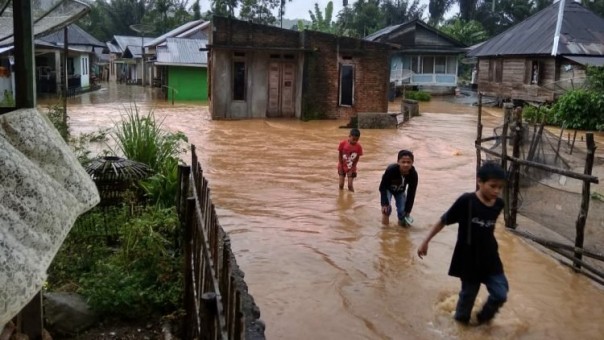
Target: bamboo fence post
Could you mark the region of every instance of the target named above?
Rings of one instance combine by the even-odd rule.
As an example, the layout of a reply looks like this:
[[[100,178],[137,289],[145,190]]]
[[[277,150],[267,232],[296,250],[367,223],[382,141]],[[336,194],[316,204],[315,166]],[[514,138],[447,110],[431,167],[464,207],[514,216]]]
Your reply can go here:
[[[582,198],[580,212],[576,224],[576,231],[575,248],[583,248],[585,225],[589,209],[590,195],[590,182],[584,180],[582,190]],[[591,175],[593,166],[596,148],[593,133],[587,133],[586,135],[587,153],[584,172],[587,175]],[[582,252],[575,251],[574,257],[580,261],[582,258]],[[574,265],[575,269],[581,269],[581,264],[575,260]]]
[[[186,339],[193,339],[195,336],[194,329],[197,329],[192,325],[198,325],[197,312],[195,306],[195,287],[194,282],[196,279],[195,271],[193,269],[196,264],[194,262],[193,250],[195,247],[193,246],[194,240],[195,199],[191,197],[186,199],[185,210],[185,220],[184,243],[185,255],[184,259],[185,263],[184,289],[183,304],[185,307],[186,317],[186,324],[189,325],[186,329]]]

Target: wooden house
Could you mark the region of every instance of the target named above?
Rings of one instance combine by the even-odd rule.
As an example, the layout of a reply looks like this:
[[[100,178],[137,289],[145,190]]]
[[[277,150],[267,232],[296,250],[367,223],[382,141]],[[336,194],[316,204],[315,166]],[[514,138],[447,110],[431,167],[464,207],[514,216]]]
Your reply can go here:
[[[454,93],[458,79],[458,61],[460,56],[466,53],[466,46],[442,32],[428,25],[420,20],[416,19],[405,23],[384,28],[363,38],[370,41],[387,43],[394,46],[395,50],[392,54],[390,65],[390,81],[397,86],[407,85],[419,88],[428,92],[441,94],[448,93]]]
[[[153,37],[129,36],[115,35],[111,41],[106,42],[106,46],[109,54],[110,74],[109,79],[117,81],[142,85],[142,84],[149,85],[151,77],[150,65],[146,62],[145,55],[148,53],[144,51],[144,45],[154,39]]]
[[[577,2],[562,0],[551,5],[520,23],[481,44],[469,52],[468,56],[477,58],[478,78],[478,90],[489,96],[506,99],[536,102],[551,102],[566,91],[570,89],[581,87],[585,79],[585,69],[587,65],[604,66],[604,19],[590,11]],[[561,8],[560,3],[566,4]]]
[[[153,40],[145,45],[150,61],[154,66],[153,70],[153,86],[161,87],[166,99],[170,101],[179,100],[207,101],[208,97],[207,51],[205,51],[208,41],[210,21],[196,20],[180,26]]]
[[[228,119],[285,117],[306,119],[327,118],[349,118],[360,112],[387,112],[388,106],[389,57],[390,45],[307,30],[301,32],[242,21],[230,18],[213,17],[209,49],[210,110],[214,119]]]

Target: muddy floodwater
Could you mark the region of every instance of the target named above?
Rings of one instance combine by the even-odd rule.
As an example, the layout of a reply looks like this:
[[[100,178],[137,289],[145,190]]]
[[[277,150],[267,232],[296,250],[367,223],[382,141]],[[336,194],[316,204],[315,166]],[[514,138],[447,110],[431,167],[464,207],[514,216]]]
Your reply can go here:
[[[530,243],[506,231],[500,223],[497,233],[502,258],[510,285],[509,300],[491,325],[476,327],[460,327],[452,319],[460,281],[446,275],[458,228],[454,225],[447,227],[431,241],[428,256],[421,260],[416,256],[416,249],[432,225],[460,194],[474,189],[476,116],[477,109],[471,106],[436,100],[419,108],[423,114],[397,130],[363,130],[360,140],[365,153],[359,161],[354,193],[338,189],[337,148],[339,141],[347,137],[348,130],[340,128],[346,121],[252,120],[234,121],[211,121],[207,106],[202,103],[174,104],[156,101],[148,89],[112,84],[99,91],[70,99],[68,109],[72,133],[91,132],[110,126],[120,118],[120,109],[134,99],[145,112],[152,106],[168,130],[183,131],[196,146],[204,172],[209,181],[221,225],[229,234],[238,263],[246,275],[245,279],[266,323],[266,337],[270,339],[604,339],[604,289],[545,254]],[[413,150],[420,181],[413,213],[415,221],[410,229],[381,225],[378,185],[385,166],[396,161],[397,151],[403,148]],[[500,117],[485,114],[487,128],[500,124]],[[481,304],[487,297],[483,286],[478,299]],[[40,101],[42,108],[49,101]],[[596,189],[603,192],[601,183]]]

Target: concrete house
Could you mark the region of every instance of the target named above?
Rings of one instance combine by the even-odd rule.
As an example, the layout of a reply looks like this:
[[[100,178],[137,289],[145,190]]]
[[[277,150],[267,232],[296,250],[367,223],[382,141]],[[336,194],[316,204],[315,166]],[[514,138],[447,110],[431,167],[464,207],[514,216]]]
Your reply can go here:
[[[538,102],[551,102],[569,89],[581,87],[585,79],[585,69],[587,65],[604,66],[604,19],[595,14],[576,2],[565,0],[553,4],[470,51],[468,55],[478,59],[478,90],[489,96],[505,99]],[[561,3],[566,4],[562,8]]]
[[[105,42],[109,53],[109,62],[110,74],[109,79],[116,81],[142,85],[142,84],[149,85],[151,77],[151,65],[147,63],[144,57],[145,52],[143,52],[143,45],[155,39],[151,37],[127,36],[115,35],[111,41]]]
[[[184,24],[144,45],[154,66],[153,85],[162,88],[167,100],[171,101],[178,100],[191,100],[204,101],[208,99],[208,76],[207,72],[208,66],[207,56],[208,32],[211,24],[202,20],[197,20]]]
[[[95,49],[100,49],[106,46],[74,23],[66,27],[67,31],[67,69],[68,87],[71,91],[89,88],[96,79],[96,75],[92,71],[94,66],[98,61],[96,56]],[[35,58],[36,70],[36,84],[38,93],[56,93],[60,90],[61,78],[60,80],[61,60],[61,56],[64,51],[65,41],[65,34],[64,30],[60,30],[41,37],[35,40],[35,46],[36,54]]]
[[[231,18],[213,17],[209,49],[210,108],[213,119],[273,118],[279,117],[308,119],[327,118],[347,118],[356,116],[358,112],[388,112],[389,54],[391,47],[385,44],[306,30],[301,32],[236,20]]]
[[[416,86],[422,90],[432,93],[454,93],[458,79],[458,61],[460,56],[466,53],[466,46],[438,30],[417,19],[405,23],[384,28],[364,38],[366,40],[391,44],[395,48],[390,63],[390,81],[397,86]]]

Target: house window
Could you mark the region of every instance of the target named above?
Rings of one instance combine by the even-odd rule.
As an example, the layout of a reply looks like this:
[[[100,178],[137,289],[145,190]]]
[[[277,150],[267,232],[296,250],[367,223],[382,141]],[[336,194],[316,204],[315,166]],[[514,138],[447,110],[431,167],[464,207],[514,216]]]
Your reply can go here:
[[[423,57],[422,64],[422,72],[420,72],[426,74],[430,74],[434,73],[434,57]]]
[[[437,56],[439,57],[435,57],[434,68],[435,73],[439,74],[443,74],[446,73],[447,63],[447,57],[443,56]]]
[[[502,82],[503,68],[503,59],[499,58],[497,59],[490,59],[489,62],[489,81],[493,82],[500,83]]]
[[[82,75],[87,75],[88,73],[88,59],[87,57],[83,57],[82,60]]]
[[[457,74],[457,57],[451,56],[450,55],[447,59],[446,73],[449,74]]]
[[[339,101],[341,106],[352,106],[354,101],[354,66],[350,65],[340,64],[340,87]]]
[[[234,60],[233,65],[233,100],[237,100],[244,101],[246,100],[246,66],[245,61],[241,60]]]
[[[541,76],[543,68],[542,63],[536,60],[527,60],[525,68],[525,83],[532,85],[541,85]]]

